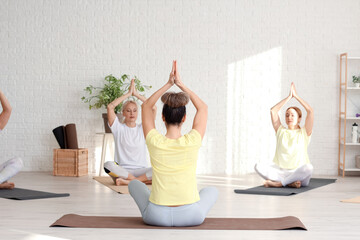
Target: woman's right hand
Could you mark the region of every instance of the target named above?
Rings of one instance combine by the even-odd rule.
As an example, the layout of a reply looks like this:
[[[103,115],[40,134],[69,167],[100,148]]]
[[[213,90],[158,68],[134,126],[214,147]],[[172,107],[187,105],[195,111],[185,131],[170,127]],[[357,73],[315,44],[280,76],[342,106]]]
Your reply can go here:
[[[175,81],[175,73],[176,61],[173,61],[172,68],[169,78],[168,82],[170,85],[174,85]]]

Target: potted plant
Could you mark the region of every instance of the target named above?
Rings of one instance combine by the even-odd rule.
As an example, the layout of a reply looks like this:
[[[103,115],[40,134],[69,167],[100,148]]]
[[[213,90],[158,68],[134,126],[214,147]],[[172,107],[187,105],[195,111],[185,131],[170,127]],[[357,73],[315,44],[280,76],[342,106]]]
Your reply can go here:
[[[352,76],[353,80],[353,82],[355,85],[355,87],[360,87],[360,74],[359,76],[355,77],[357,76]]]
[[[104,78],[104,85],[101,87],[95,87],[90,85],[83,90],[88,94],[88,97],[84,96],[80,99],[85,103],[88,103],[90,111],[92,108],[98,109],[103,107],[106,109],[108,104],[121,96],[128,91],[130,86],[131,80],[128,74],[124,74],[119,79],[112,75],[109,75]],[[145,89],[149,90],[152,86],[143,85],[139,79],[135,76],[133,79],[135,80],[135,87],[139,93],[145,92]],[[104,120],[105,132],[108,133],[112,133],[107,123],[107,112],[102,114]],[[119,119],[122,119],[121,109],[122,107],[122,103],[115,108],[115,112],[118,116]],[[137,99],[133,98],[134,101],[137,101]]]

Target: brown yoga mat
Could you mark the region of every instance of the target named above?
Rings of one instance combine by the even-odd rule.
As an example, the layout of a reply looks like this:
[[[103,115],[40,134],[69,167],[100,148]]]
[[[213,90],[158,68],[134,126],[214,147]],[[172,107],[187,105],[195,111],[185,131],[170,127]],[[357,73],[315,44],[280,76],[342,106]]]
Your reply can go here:
[[[289,229],[308,230],[298,218],[291,216],[276,218],[206,218],[203,224],[198,226],[186,227],[162,227],[146,225],[143,221],[141,217],[121,217],[99,216],[84,216],[73,214],[66,214],[49,227],[62,227],[85,228],[116,228],[139,229],[177,229],[200,230],[285,230]]]
[[[106,176],[104,177],[93,177],[93,179],[94,179],[100,183],[121,194],[129,194],[128,187],[129,186],[116,186],[114,183],[114,182],[111,177]],[[149,188],[151,191],[151,185],[147,185]]]
[[[67,148],[70,149],[78,149],[78,143],[77,138],[76,125],[74,124],[68,124],[65,126],[66,138]]]
[[[340,201],[342,202],[349,203],[360,203],[360,196],[357,197],[348,199],[344,199]]]

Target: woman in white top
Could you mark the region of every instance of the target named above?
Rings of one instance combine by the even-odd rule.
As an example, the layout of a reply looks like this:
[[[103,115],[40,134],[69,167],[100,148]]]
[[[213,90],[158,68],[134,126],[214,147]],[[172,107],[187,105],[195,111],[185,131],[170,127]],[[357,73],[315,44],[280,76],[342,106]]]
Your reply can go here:
[[[19,172],[23,166],[22,160],[17,157],[15,157],[9,160],[8,160],[0,165],[0,189],[13,189],[15,185],[13,182],[7,182],[8,180]],[[0,102],[2,106],[2,111],[0,115],[0,134],[3,129],[4,129],[7,124],[11,114],[12,109],[11,106],[9,102],[1,90],[0,91]]]
[[[281,101],[272,108],[271,109],[271,117],[273,126],[276,133],[277,142],[275,155],[273,161],[275,165],[269,166],[258,164],[255,165],[255,170],[261,177],[265,179],[264,186],[267,187],[286,187],[284,186],[299,188],[302,186],[308,186],[309,184],[313,169],[308,157],[307,148],[310,141],[313,127],[314,117],[313,110],[308,103],[298,96],[294,85],[292,82],[289,96]],[[305,125],[302,129],[299,125],[302,115],[300,108],[295,107],[289,107],[286,111],[285,117],[288,128],[282,126],[278,113],[283,106],[292,98],[294,98],[306,109],[307,113]]]
[[[109,174],[113,179],[116,185],[127,185],[132,180],[136,179],[142,182],[150,183],[152,178],[152,169],[148,165],[146,161],[146,147],[145,140],[142,128],[142,124],[135,124],[138,116],[138,107],[135,101],[127,101],[123,104],[122,111],[124,118],[124,123],[121,124],[115,113],[115,107],[121,103],[130,96],[134,96],[143,102],[147,99],[136,91],[134,80],[132,80],[128,93],[116,99],[107,106],[108,121],[114,137],[115,145],[115,157],[114,161],[105,162],[104,167],[105,172]],[[153,107],[154,117],[156,114],[156,107]]]

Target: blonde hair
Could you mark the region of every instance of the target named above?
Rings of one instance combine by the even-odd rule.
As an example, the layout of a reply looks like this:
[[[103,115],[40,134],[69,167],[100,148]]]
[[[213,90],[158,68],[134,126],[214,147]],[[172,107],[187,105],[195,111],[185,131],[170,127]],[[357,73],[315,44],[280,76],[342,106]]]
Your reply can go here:
[[[121,112],[125,112],[124,111],[129,104],[132,103],[136,105],[136,108],[138,108],[137,103],[136,102],[132,100],[127,100],[129,101],[124,102],[122,106]]]
[[[125,123],[125,116],[124,118],[123,113],[128,105],[132,103],[135,104],[137,109],[138,109],[138,106],[136,102],[132,100],[128,100],[124,102],[121,109],[121,119],[119,119],[121,123]]]

